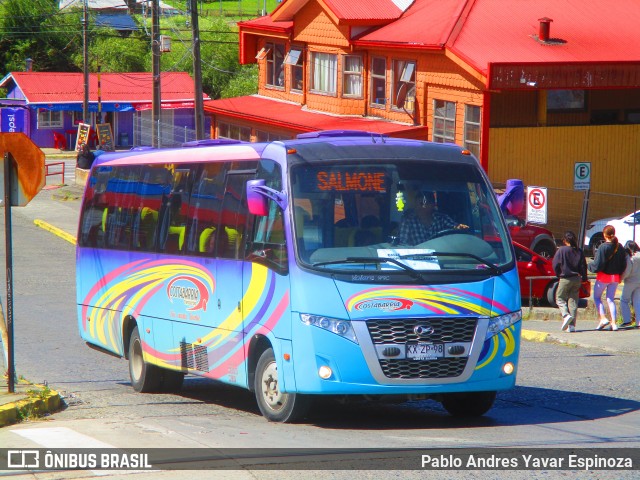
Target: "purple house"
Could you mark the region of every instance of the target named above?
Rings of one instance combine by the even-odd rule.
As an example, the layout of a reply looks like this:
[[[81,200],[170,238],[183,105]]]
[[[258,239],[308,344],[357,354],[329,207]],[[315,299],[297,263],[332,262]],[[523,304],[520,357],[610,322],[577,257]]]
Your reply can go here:
[[[153,82],[152,74],[147,72],[125,73],[91,73],[89,80],[89,119],[83,119],[84,77],[82,73],[42,72],[11,72],[0,81],[0,87],[7,89],[7,98],[0,99],[0,132],[24,132],[40,147],[58,148],[72,150],[75,146],[78,123],[89,123],[95,133],[95,124],[110,124],[115,147],[122,148],[143,145],[150,145],[152,128],[158,129],[161,146],[174,146],[195,139],[194,92],[194,82],[187,72],[162,72],[161,77],[161,116],[159,124],[153,124],[152,115]],[[92,133],[89,138],[91,146],[95,145],[97,137]],[[205,100],[210,98],[206,95],[202,95]]]

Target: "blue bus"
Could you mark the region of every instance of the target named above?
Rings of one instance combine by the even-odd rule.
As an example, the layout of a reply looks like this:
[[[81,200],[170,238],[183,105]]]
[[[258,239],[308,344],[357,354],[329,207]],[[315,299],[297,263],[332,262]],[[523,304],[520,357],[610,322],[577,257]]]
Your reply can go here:
[[[491,186],[476,158],[460,146],[394,138],[358,131],[322,131],[270,143],[210,142],[173,149],[152,149],[101,155],[95,162],[86,185],[79,223],[77,251],[77,305],[80,336],[93,348],[127,359],[132,387],[139,392],[178,391],[186,374],[199,375],[254,391],[260,412],[270,421],[290,422],[304,418],[317,395],[372,396],[383,399],[433,398],[454,416],[479,416],[490,410],[498,391],[514,387],[520,346],[521,310],[518,278],[511,240]]]

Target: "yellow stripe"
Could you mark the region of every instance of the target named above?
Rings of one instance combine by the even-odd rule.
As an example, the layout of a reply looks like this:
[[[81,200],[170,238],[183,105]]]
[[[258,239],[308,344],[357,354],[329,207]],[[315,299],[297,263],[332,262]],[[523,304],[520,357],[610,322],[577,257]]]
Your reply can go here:
[[[483,363],[476,366],[476,370],[478,370],[484,367],[490,363],[495,357],[497,353],[499,342],[497,336],[495,336],[491,338],[492,346],[492,351],[488,358]]]

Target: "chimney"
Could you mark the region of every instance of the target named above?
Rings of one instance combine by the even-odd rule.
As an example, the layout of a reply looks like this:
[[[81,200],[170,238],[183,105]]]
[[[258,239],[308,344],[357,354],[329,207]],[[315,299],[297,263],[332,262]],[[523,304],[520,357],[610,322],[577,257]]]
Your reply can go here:
[[[548,42],[550,38],[550,23],[554,20],[544,17],[537,20],[541,23],[539,23],[539,32],[538,37],[539,41],[544,42]]]
[[[32,67],[33,61],[31,58],[27,58],[25,61],[25,70],[26,72],[30,72],[32,71]]]

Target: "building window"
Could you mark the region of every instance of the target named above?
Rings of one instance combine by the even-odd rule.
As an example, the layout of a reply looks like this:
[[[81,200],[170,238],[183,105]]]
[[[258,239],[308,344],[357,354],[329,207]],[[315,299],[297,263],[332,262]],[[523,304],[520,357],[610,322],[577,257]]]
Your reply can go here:
[[[218,138],[225,138],[244,141],[249,143],[251,140],[251,128],[228,123],[224,122],[218,122]]]
[[[412,112],[415,104],[415,69],[416,65],[414,61],[393,60],[393,107]]]
[[[363,78],[362,80],[363,62],[362,57],[351,55],[344,56],[343,75],[343,92],[344,96],[349,96],[362,98],[363,92]]]
[[[474,156],[479,157],[480,153],[480,137],[481,133],[480,124],[480,118],[481,110],[479,106],[465,105],[465,117],[464,140],[464,148],[470,151]]]
[[[441,100],[434,100],[433,131],[433,141],[440,143],[455,143],[455,121],[456,107],[455,103]]]
[[[384,107],[386,104],[386,59],[381,57],[373,57],[371,65],[371,104]]]
[[[291,137],[286,136],[278,134],[271,132],[256,130],[256,142],[267,142],[290,139]]]
[[[38,129],[55,128],[63,128],[63,117],[61,111],[54,111],[43,109],[38,109]]]
[[[283,44],[267,44],[266,48],[267,48],[266,60],[267,64],[266,75],[266,86],[284,87],[284,54],[285,48]]]
[[[299,48],[291,48],[284,59],[284,64],[290,66],[290,90],[299,91],[300,93],[303,89],[303,77],[304,73],[303,68],[303,51]]]
[[[311,52],[311,90],[318,93],[332,94],[336,94],[337,74],[337,56],[333,54],[315,52]]]

